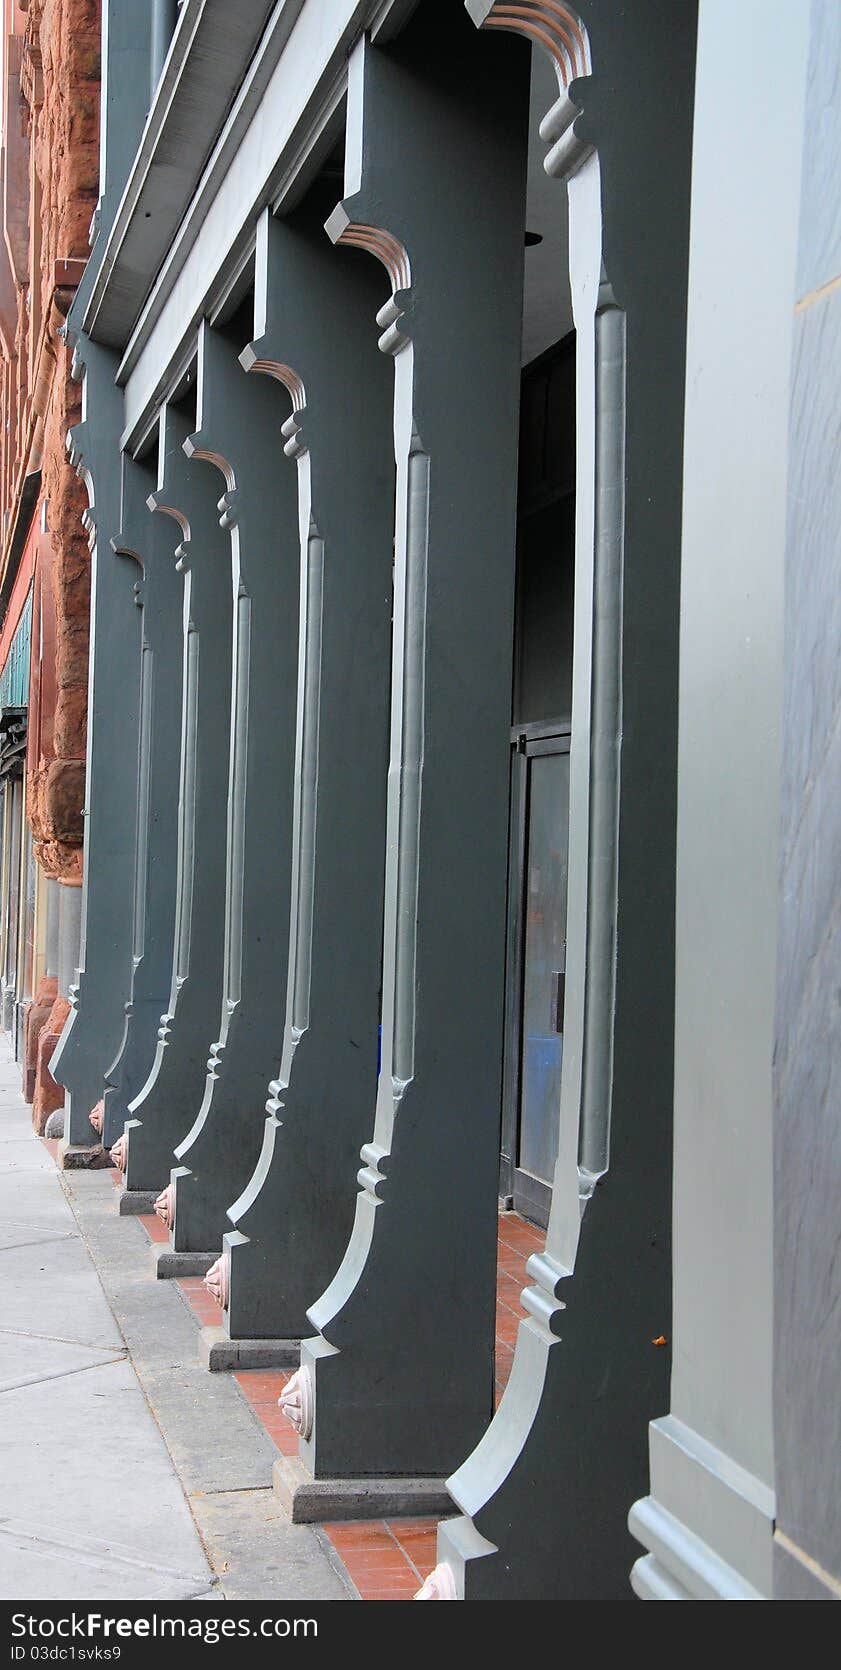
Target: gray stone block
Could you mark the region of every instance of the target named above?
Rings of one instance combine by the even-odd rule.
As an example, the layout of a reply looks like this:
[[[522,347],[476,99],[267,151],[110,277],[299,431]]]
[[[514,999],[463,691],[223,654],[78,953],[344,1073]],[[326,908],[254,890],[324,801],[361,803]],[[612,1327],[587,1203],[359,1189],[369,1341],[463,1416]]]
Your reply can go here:
[[[453,1503],[443,1479],[407,1478],[314,1479],[297,1456],[280,1455],[274,1463],[272,1477],[274,1489],[293,1523],[306,1524],[347,1520],[452,1515]]]
[[[178,1279],[186,1277],[205,1275],[215,1261],[216,1254],[175,1251],[168,1246],[158,1245],[152,1249],[152,1258],[154,1273],[158,1279]]]
[[[129,1216],[153,1212],[157,1196],[156,1191],[133,1190],[125,1189],[118,1195],[118,1215],[123,1216]]]
[[[291,1525],[276,1496],[269,1488],[218,1492],[191,1497],[190,1504],[213,1568],[219,1571],[226,1601],[246,1599],[291,1603],[316,1600],[348,1600],[358,1598],[336,1552],[323,1533]]]
[[[221,1326],[206,1326],[199,1333],[199,1361],[211,1372],[245,1369],[298,1369],[300,1358],[300,1339],[231,1339]]]

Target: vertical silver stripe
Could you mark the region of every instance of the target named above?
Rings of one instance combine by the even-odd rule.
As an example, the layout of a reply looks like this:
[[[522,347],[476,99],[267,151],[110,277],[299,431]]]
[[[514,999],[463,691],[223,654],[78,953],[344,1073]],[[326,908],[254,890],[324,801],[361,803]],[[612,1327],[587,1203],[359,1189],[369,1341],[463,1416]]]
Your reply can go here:
[[[137,815],[135,863],[133,954],[136,960],[143,956],[145,942],[146,897],[148,874],[148,827],[150,807],[152,736],[152,720],[154,693],[154,663],[152,649],[144,644],[141,655],[140,686],[140,720],[139,733]]]
[[[237,1003],[241,998],[244,865],[246,776],[249,700],[251,598],[242,594],[237,598],[237,620],[235,709],[229,802],[228,874],[225,961],[225,992],[229,1005]]]
[[[579,1131],[579,1164],[593,1179],[607,1170],[609,1157],[614,1032],[622,666],[622,582],[625,457],[626,323],[607,286],[603,285],[595,322],[596,366],[596,473],[591,699],[590,786],[586,986],[581,1117]]]
[[[395,966],[393,1078],[404,1085],[413,1076],[415,1020],[415,977],[418,895],[419,837],[424,734],[425,654],[430,459],[422,450],[417,433],[413,433],[408,465],[407,535],[405,573],[394,578],[402,585],[404,634],[400,758],[400,785]]]
[[[188,632],[185,662],[185,724],[182,751],[182,776],[179,813],[179,837],[178,850],[179,864],[176,933],[177,959],[177,976],[180,981],[186,979],[189,973],[195,846],[197,715],[200,639],[197,632],[191,628]]]
[[[309,1015],[313,921],[322,643],[322,619],[324,543],[311,521],[306,550],[303,638],[304,651],[302,731],[300,753],[300,795],[295,835],[297,850],[293,956],[293,1026],[299,1035],[308,1027]]]

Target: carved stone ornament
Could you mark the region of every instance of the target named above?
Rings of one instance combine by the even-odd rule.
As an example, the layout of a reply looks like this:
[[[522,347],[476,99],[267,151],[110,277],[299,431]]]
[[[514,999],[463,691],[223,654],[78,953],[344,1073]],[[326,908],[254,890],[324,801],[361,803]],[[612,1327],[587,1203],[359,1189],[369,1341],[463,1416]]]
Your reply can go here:
[[[171,1229],[174,1221],[174,1185],[168,1184],[157,1198],[155,1202],[155,1212],[167,1228]]]
[[[414,1600],[454,1600],[458,1598],[453,1570],[449,1563],[444,1562],[437,1565],[428,1576],[421,1587],[414,1596]]]
[[[308,1367],[302,1366],[288,1381],[278,1401],[281,1409],[302,1439],[308,1440],[312,1433],[314,1410],[313,1379]]]
[[[113,1146],[110,1151],[110,1157],[113,1163],[120,1172],[124,1173],[126,1169],[128,1152],[128,1135],[124,1132],[123,1134]]]
[[[100,1099],[91,1110],[89,1116],[89,1121],[95,1132],[101,1136],[103,1128],[104,1110],[104,1100]]]
[[[206,1274],[204,1278],[204,1284],[218,1305],[224,1310],[228,1307],[230,1287],[230,1261],[227,1253],[222,1253]]]

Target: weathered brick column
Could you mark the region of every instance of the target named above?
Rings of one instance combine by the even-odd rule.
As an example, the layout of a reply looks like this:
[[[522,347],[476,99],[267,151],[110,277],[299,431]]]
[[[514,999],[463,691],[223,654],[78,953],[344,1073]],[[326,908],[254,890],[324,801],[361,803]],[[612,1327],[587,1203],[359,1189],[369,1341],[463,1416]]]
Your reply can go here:
[[[30,392],[34,417],[33,463],[40,461],[44,530],[38,545],[37,580],[42,617],[42,660],[33,659],[32,691],[37,715],[37,735],[31,729],[27,777],[27,808],[36,860],[50,881],[60,883],[62,900],[72,908],[54,914],[77,918],[79,900],[69,895],[81,887],[91,558],[81,520],[87,497],[66,456],[66,432],[79,418],[79,387],[70,374],[70,352],[59,335],[88,249],[88,229],[98,196],[99,154],[100,7],[97,0],[29,0],[19,80],[29,122],[31,256],[38,299],[30,291],[20,321],[28,334],[40,318],[41,341],[31,343],[35,380]],[[70,1007],[53,968],[36,993],[42,1009],[49,1001],[49,1014],[31,1029],[26,1064],[37,1130],[64,1098],[48,1064]],[[31,347],[22,337],[21,352]]]

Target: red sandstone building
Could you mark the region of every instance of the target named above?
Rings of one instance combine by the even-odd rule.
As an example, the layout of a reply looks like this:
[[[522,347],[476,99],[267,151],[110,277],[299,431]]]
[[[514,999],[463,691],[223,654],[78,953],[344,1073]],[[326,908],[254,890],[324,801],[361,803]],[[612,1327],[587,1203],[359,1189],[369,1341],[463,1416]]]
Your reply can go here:
[[[0,771],[2,870],[0,969],[3,1026],[12,1034],[38,1129],[62,1098],[46,1067],[67,1012],[66,989],[77,957],[82,855],[90,574],[89,540],[81,519],[86,497],[66,457],[66,429],[78,418],[79,384],[71,380],[71,355],[61,331],[88,249],[90,220],[98,198],[99,0],[3,0],[2,81],[2,244],[0,248],[0,331],[2,426],[0,437]]]

